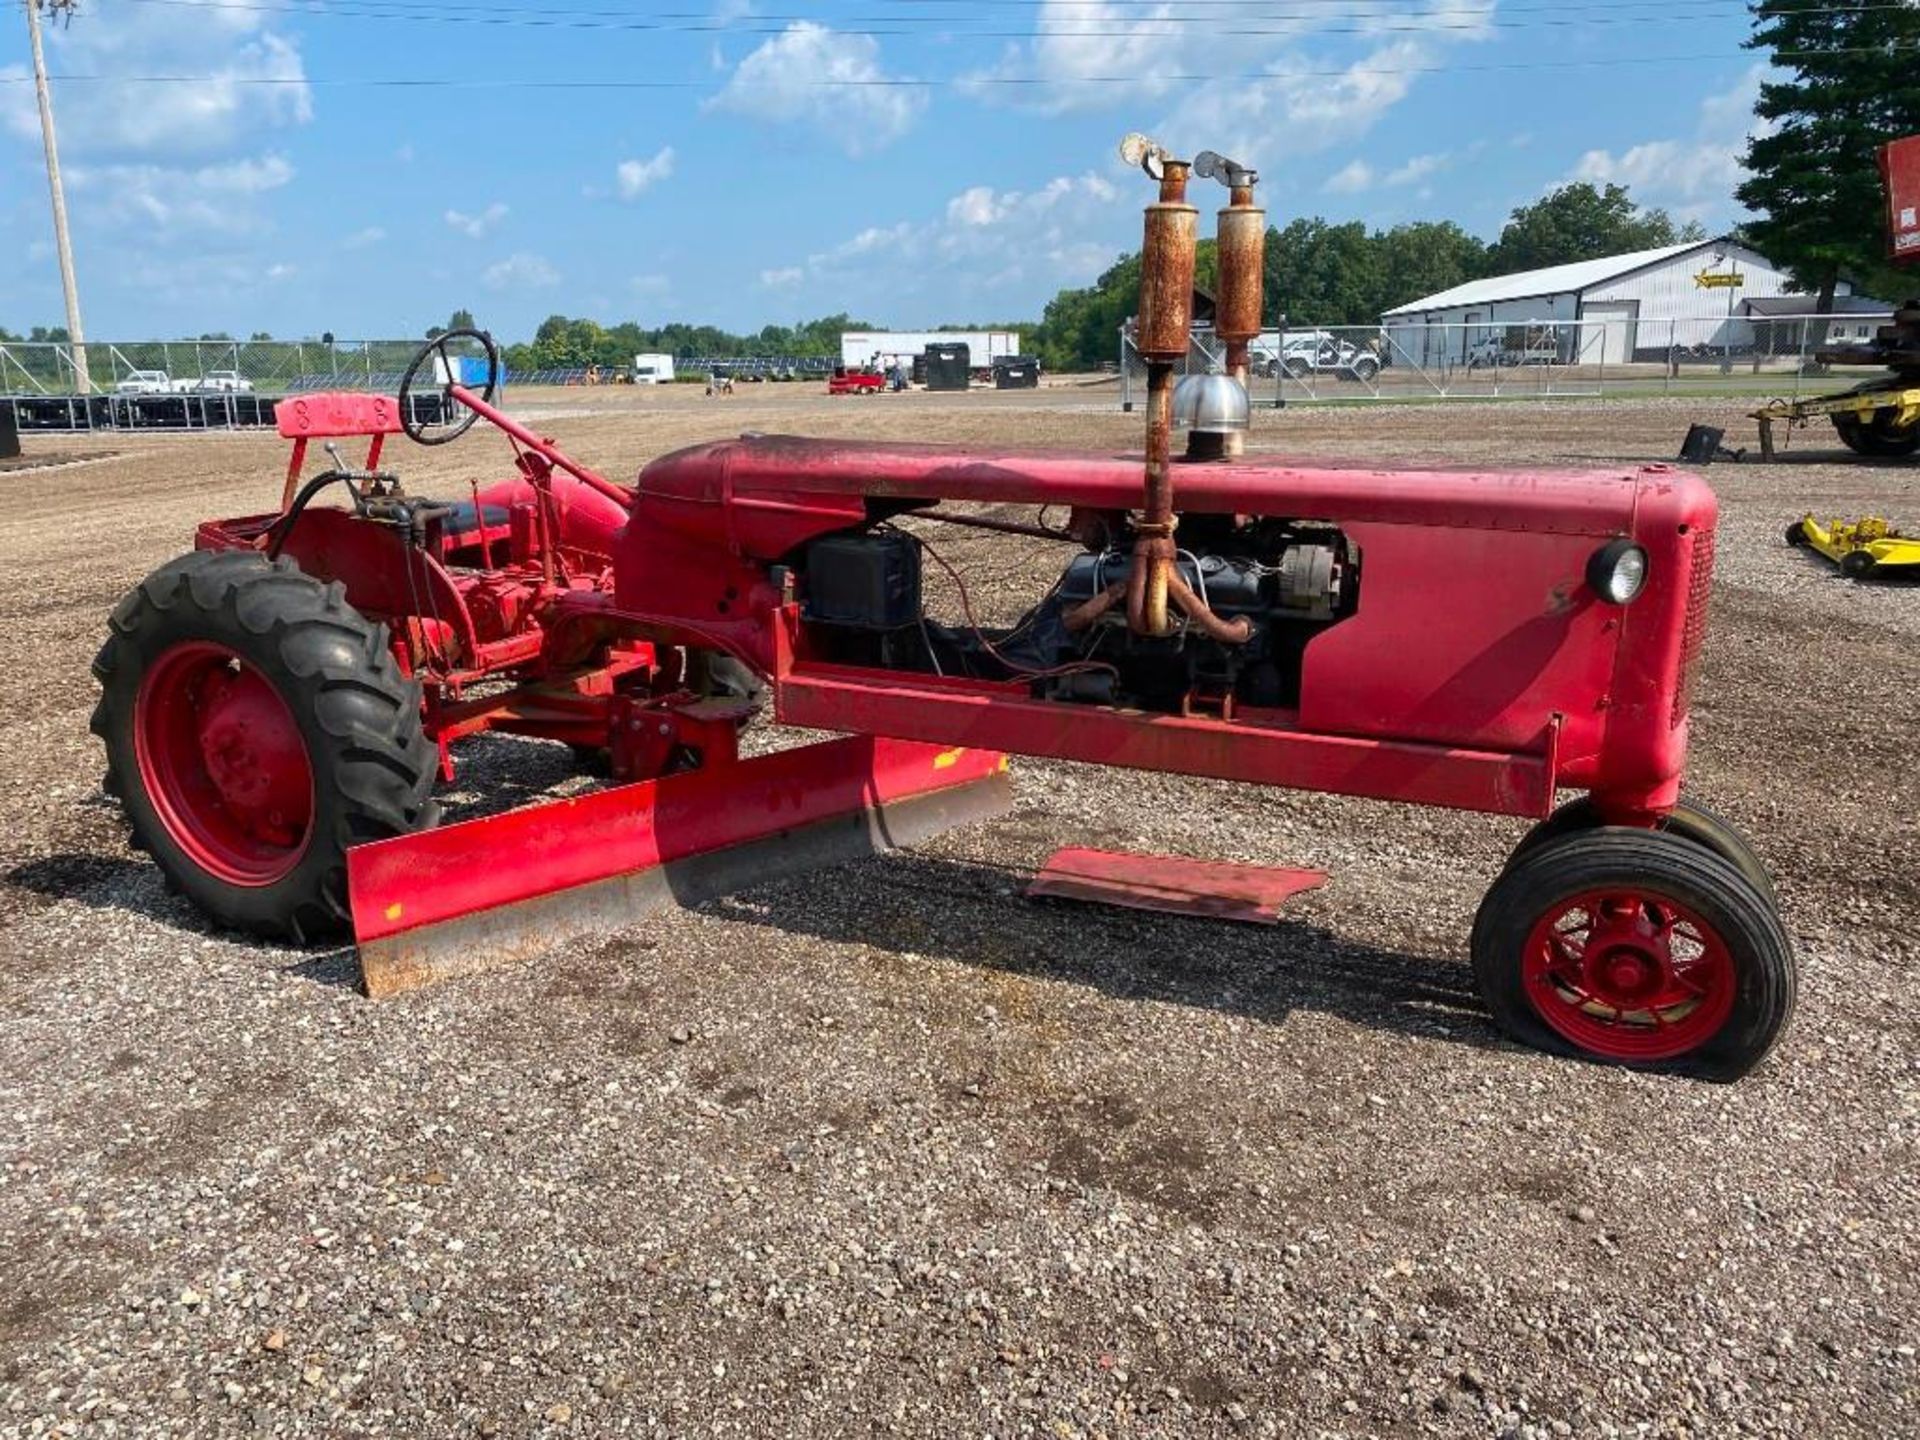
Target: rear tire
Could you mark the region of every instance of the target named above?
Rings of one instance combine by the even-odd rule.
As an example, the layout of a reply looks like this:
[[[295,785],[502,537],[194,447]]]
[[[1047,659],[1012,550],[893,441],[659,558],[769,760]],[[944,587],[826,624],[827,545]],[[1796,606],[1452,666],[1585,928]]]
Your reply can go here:
[[[1873,412],[1870,417],[1863,419],[1857,415],[1836,413],[1831,417],[1837,434],[1843,443],[1856,453],[1869,458],[1904,458],[1920,450],[1920,426],[1898,431],[1890,423],[1896,412],[1890,408]]]
[[[127,595],[112,613],[110,635],[92,666],[102,692],[91,726],[107,747],[106,791],[122,802],[135,846],[150,853],[170,884],[218,923],[250,933],[304,943],[349,929],[344,855],[350,846],[426,828],[434,822],[435,749],[423,734],[418,683],[403,678],[388,645],[388,631],[347,605],[343,588],[307,576],[289,559],[239,552],[195,552],[162,566]]]
[[[1717,1081],[1737,1080],[1760,1063],[1782,1035],[1793,1011],[1798,979],[1791,947],[1773,907],[1724,859],[1702,846],[1670,833],[1610,828],[1558,836],[1537,846],[1498,878],[1479,907],[1472,955],[1476,981],[1497,1023],[1512,1037],[1535,1047],[1629,1067],[1671,1070]]]

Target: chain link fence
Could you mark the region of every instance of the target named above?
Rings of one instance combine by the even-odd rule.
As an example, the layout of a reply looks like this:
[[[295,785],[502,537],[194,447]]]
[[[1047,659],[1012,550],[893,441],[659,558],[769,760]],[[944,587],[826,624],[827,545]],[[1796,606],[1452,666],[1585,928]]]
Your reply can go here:
[[[1294,325],[1266,332],[1250,345],[1249,391],[1256,404],[1679,395],[1790,398],[1842,389],[1883,373],[1875,367],[1823,365],[1815,356],[1825,348],[1866,343],[1892,317],[1886,311],[1826,315],[1744,316],[1682,320],[1607,319],[1509,324],[1396,324],[1354,327]],[[1120,391],[1123,410],[1144,401],[1146,369],[1130,323],[1120,334]],[[1209,327],[1197,326],[1181,374],[1224,363],[1224,349]]]
[[[273,395],[323,389],[394,390],[421,339],[345,341],[179,341],[89,342],[86,347],[90,380],[94,393],[224,393],[252,391]],[[0,341],[0,394],[52,396],[74,395],[77,389],[71,346],[63,342]]]

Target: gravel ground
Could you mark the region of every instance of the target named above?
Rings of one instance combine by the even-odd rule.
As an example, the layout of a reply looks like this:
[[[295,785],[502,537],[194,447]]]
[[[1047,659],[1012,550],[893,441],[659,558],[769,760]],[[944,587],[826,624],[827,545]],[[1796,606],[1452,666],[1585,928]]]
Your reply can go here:
[[[0,738],[0,1435],[681,1435],[1890,1436],[1920,1432],[1920,1238],[1915,910],[1920,586],[1847,583],[1778,539],[1800,511],[1881,509],[1920,526],[1920,468],[1854,463],[1815,435],[1778,467],[1716,467],[1724,514],[1713,627],[1697,692],[1694,786],[1748,830],[1775,870],[1804,973],[1798,1020],[1773,1062],[1724,1088],[1558,1061],[1504,1043],[1474,998],[1463,952],[1471,909],[1521,827],[1509,821],[1050,764],[1018,763],[1015,813],[900,855],[668,915],[532,965],[374,1005],[352,991],[350,957],[237,943],[167,895],[100,795],[87,665],[117,595],[188,542],[193,520],[270,505],[284,460],[277,441],[229,436],[29,444],[96,463],[4,477],[0,665],[11,676]],[[737,427],[1129,446],[1138,427],[1098,391],[834,401],[785,390],[715,402],[682,392],[525,395],[520,408],[616,476],[671,446]],[[1385,461],[1625,464],[1670,455],[1690,418],[1747,430],[1732,406],[1631,403],[1261,413],[1256,449]],[[1330,868],[1277,932],[1023,901],[1019,874],[1062,842]],[[466,790],[515,797],[566,782],[557,746],[482,741]],[[969,535],[946,546],[1003,606],[1046,587],[1052,561]],[[396,452],[429,489],[502,472],[504,447],[479,435],[444,452]]]

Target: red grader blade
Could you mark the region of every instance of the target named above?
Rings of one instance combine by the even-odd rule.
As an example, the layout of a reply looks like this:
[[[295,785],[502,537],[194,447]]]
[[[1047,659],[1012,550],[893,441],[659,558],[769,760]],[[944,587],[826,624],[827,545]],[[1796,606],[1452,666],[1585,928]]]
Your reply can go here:
[[[916,843],[955,826],[1006,812],[1012,802],[1005,758],[1000,753],[856,736],[782,751],[716,768],[640,782],[353,848],[348,853],[349,890],[364,991],[376,999],[539,955],[574,938],[624,927],[662,904],[694,905],[750,885]]]
[[[1170,914],[1266,925],[1278,924],[1280,906],[1289,898],[1320,887],[1328,878],[1325,871],[1198,860],[1187,858],[1070,847],[1055,851],[1026,889],[1028,896],[1082,901]]]

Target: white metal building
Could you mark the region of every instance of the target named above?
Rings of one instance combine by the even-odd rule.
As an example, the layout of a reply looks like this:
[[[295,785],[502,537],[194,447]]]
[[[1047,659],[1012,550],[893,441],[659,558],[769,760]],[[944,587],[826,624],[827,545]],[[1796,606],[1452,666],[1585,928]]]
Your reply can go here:
[[[987,369],[996,358],[1020,354],[1020,337],[1016,331],[930,331],[926,332],[844,332],[841,337],[841,362],[852,369],[875,365],[889,369],[898,364],[909,364],[932,343],[964,343],[970,347],[969,364],[972,369]]]
[[[1478,344],[1510,327],[1556,326],[1562,363],[1602,364],[1664,358],[1673,346],[1739,347],[1753,343],[1752,326],[1741,312],[1743,301],[1791,293],[1791,279],[1757,251],[1723,238],[1658,248],[1474,281],[1394,308],[1381,317],[1390,343],[1418,365],[1464,362]]]

